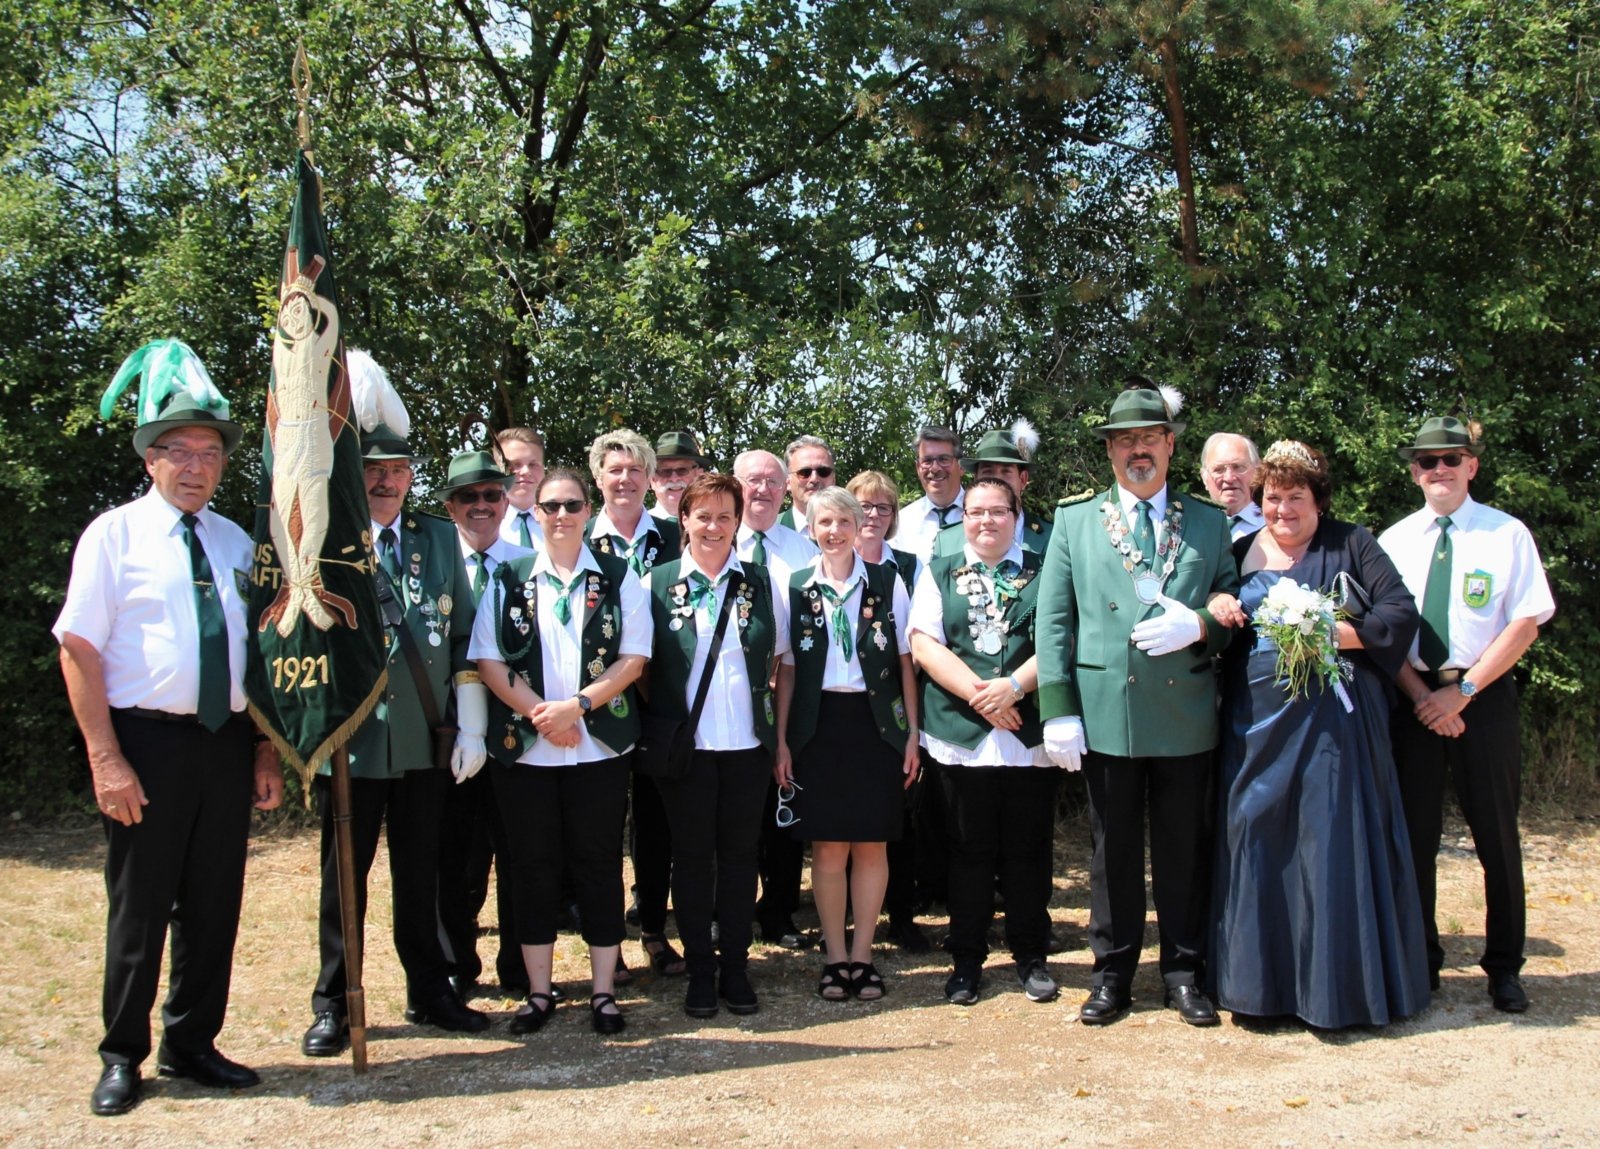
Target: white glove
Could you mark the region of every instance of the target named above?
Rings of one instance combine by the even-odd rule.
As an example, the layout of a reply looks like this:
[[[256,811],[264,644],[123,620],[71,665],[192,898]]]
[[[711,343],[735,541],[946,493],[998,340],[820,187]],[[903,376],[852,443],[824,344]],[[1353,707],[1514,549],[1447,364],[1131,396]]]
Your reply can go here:
[[[1203,631],[1201,620],[1197,612],[1161,593],[1156,603],[1164,608],[1164,614],[1141,621],[1132,630],[1131,637],[1137,647],[1153,656],[1161,656],[1184,649],[1200,641]]]
[[[1048,758],[1058,766],[1065,768],[1069,772],[1078,772],[1082,765],[1082,757],[1087,748],[1083,722],[1080,717],[1066,716],[1047,720],[1044,725],[1044,745]]]
[[[451,770],[458,784],[470,779],[480,771],[486,760],[485,737],[488,713],[488,692],[486,687],[480,682],[457,684],[456,691],[458,730],[451,758]]]

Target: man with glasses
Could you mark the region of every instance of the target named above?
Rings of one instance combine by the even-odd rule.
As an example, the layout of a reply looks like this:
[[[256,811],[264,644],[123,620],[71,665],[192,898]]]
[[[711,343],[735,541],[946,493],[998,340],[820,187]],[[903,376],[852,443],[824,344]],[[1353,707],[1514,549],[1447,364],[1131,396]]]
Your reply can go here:
[[[528,427],[512,427],[497,433],[494,450],[497,462],[504,471],[513,477],[508,492],[509,511],[501,521],[500,532],[502,537],[512,544],[537,551],[542,545],[542,533],[534,513],[534,503],[538,487],[543,478],[545,449],[542,435]]]
[[[1253,499],[1252,492],[1256,471],[1260,464],[1259,452],[1253,441],[1243,435],[1221,432],[1208,437],[1201,454],[1201,476],[1208,492],[1227,514],[1231,538],[1236,540],[1265,526],[1263,513]]]
[[[1039,699],[1047,755],[1059,766],[1085,774],[1092,831],[1090,943],[1094,958],[1091,993],[1078,1014],[1085,1025],[1109,1025],[1131,1008],[1131,988],[1143,943],[1145,920],[1145,821],[1148,808],[1150,862],[1166,1003],[1190,1025],[1215,1025],[1218,1013],[1201,990],[1209,924],[1213,751],[1218,742],[1217,687],[1210,660],[1230,639],[1207,608],[1214,598],[1235,596],[1239,583],[1224,516],[1218,508],[1167,486],[1182,397],[1141,380],[1119,395],[1096,433],[1104,442],[1116,480],[1108,489],[1061,501],[1040,578],[1037,636]]]
[[[921,564],[926,564],[933,555],[935,539],[941,529],[961,521],[965,494],[961,482],[959,437],[953,430],[939,426],[924,426],[919,430],[915,446],[917,461],[917,477],[925,494],[901,509],[897,528],[892,540],[895,547],[915,555]]]
[[[961,459],[962,467],[978,478],[992,477],[1006,482],[1015,492],[1020,503],[1028,485],[1031,459],[1039,444],[1039,438],[1029,421],[1018,419],[1009,430],[997,429],[985,432],[972,455]],[[1026,510],[1016,518],[1015,541],[1025,551],[1045,553],[1052,531],[1051,524]],[[965,536],[957,518],[940,531],[934,543],[934,554],[940,556],[961,553],[965,544]]]
[[[688,429],[664,433],[655,444],[656,468],[650,482],[656,500],[650,512],[656,518],[677,521],[680,500],[688,485],[710,468],[711,460],[703,454],[695,436]]]
[[[496,875],[498,946],[496,964],[497,982],[505,996],[525,997],[528,991],[526,971],[514,929],[513,878],[507,860],[504,831],[488,772],[479,772],[448,789],[439,843],[439,925],[451,969],[451,986],[462,1001],[470,1000],[483,965],[477,953],[478,916],[486,900],[491,867]],[[455,525],[475,605],[479,605],[499,565],[535,553],[505,540],[500,531],[509,504],[506,495],[514,480],[487,451],[467,451],[454,455],[439,495]]]
[[[367,875],[375,857],[380,830],[386,828],[392,886],[394,943],[407,983],[406,1020],[457,1032],[481,1032],[490,1026],[486,1014],[465,1007],[452,988],[437,917],[440,826],[452,774],[434,767],[434,734],[424,716],[422,693],[426,689],[439,715],[448,716],[453,701],[459,730],[451,766],[458,781],[478,773],[484,761],[488,697],[466,653],[475,609],[456,531],[447,520],[405,509],[417,457],[402,434],[382,423],[362,427],[362,448],[380,607],[386,622],[388,688],[348,744],[351,781],[351,822],[358,900],[363,903]],[[329,772],[325,766],[312,783],[322,812],[322,871],[319,931],[321,966],[312,1001],[314,1020],[302,1037],[302,1052],[309,1057],[336,1057],[348,1044],[345,958]]]
[[[1519,976],[1524,959],[1526,908],[1519,831],[1521,756],[1519,705],[1513,670],[1555,608],[1536,544],[1522,521],[1471,498],[1468,486],[1480,469],[1480,429],[1449,416],[1425,420],[1413,443],[1397,450],[1424,496],[1425,506],[1385,530],[1380,540],[1420,607],[1423,625],[1397,684],[1410,704],[1396,707],[1391,732],[1425,924],[1432,988],[1438,990],[1445,956],[1436,925],[1436,862],[1440,843],[1445,772],[1448,768],[1485,877],[1485,951],[1480,962],[1495,1009],[1523,1013],[1529,1002]]]
[[[282,798],[278,753],[245,714],[246,598],[254,548],[249,534],[208,507],[242,433],[198,358],[177,339],[146,344],[124,363],[102,405],[106,416],[132,376],[143,375],[134,445],[152,482],[145,496],[105,512],[87,527],[75,550],[65,601],[53,630],[70,701],[87,749],[94,794],[106,835],[107,924],[102,1005],[101,1075],[90,1099],[95,1116],[120,1116],[141,1100],[140,1066],[151,1050],[150,1014],[158,992],[165,940],[171,932],[171,966],[158,1071],[209,1087],[235,1089],[259,1084],[257,1073],[224,1057],[213,1044],[224,1023],[244,879],[251,806],[271,810]],[[202,380],[208,395],[198,400],[190,388]]]
[[[815,436],[803,435],[791,442],[786,449],[788,487],[791,498],[791,507],[782,514],[780,522],[797,531],[809,540],[811,536],[806,517],[806,508],[812,493],[836,485],[834,454],[826,441]]]

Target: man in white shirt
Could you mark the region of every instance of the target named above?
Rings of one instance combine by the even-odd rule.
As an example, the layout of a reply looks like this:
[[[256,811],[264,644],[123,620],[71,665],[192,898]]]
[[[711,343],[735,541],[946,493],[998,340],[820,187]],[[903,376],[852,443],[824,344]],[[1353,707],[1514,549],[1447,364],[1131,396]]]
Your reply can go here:
[[[786,591],[790,572],[811,564],[817,553],[815,543],[779,520],[787,479],[784,463],[775,455],[765,450],[749,450],[735,457],[733,473],[743,487],[744,507],[735,550],[741,561],[757,561],[773,571],[773,586]]]
[[[1239,434],[1220,432],[1208,437],[1201,454],[1201,475],[1208,493],[1227,513],[1231,538],[1236,540],[1265,526],[1264,516],[1252,497],[1255,475],[1260,463],[1259,451],[1251,439]]]
[[[806,507],[811,495],[836,483],[834,453],[825,440],[815,436],[803,435],[791,442],[786,449],[786,465],[791,507],[783,513],[779,521],[810,539],[811,535],[806,520]]]
[[[962,469],[959,436],[952,430],[939,426],[924,426],[919,430],[915,447],[917,459],[917,476],[925,494],[900,510],[896,533],[891,541],[896,548],[916,555],[920,564],[926,564],[933,555],[935,537],[943,526],[961,522],[965,494],[961,484]]]
[[[1555,608],[1535,542],[1521,521],[1471,499],[1468,485],[1478,472],[1482,441],[1478,429],[1449,416],[1425,420],[1413,443],[1398,450],[1424,496],[1425,506],[1387,529],[1379,538],[1420,607],[1423,626],[1397,684],[1413,707],[1398,706],[1393,717],[1392,737],[1426,929],[1433,989],[1438,989],[1444,956],[1435,920],[1437,855],[1441,838],[1444,774],[1448,767],[1485,876],[1486,930],[1482,965],[1496,1010],[1524,1013],[1529,1003],[1520,981],[1526,930],[1525,896],[1518,824],[1521,771],[1519,706],[1512,671]]]
[[[90,1101],[95,1116],[114,1116],[131,1110],[141,1098],[140,1064],[151,1050],[150,1020],[170,928],[172,961],[158,1060],[159,1073],[230,1090],[260,1083],[257,1073],[224,1057],[213,1044],[224,1022],[242,894],[251,806],[270,810],[281,801],[282,778],[277,752],[246,716],[245,686],[247,591],[254,545],[248,534],[207,506],[242,435],[197,357],[176,339],[146,345],[125,363],[108,395],[108,407],[133,373],[143,372],[140,425],[132,437],[153,484],[147,495],[97,517],[78,542],[64,606],[53,629],[73,711],[84,738],[107,839],[106,878],[108,904],[103,1003],[102,1073]],[[197,402],[188,386],[200,376],[212,394]]]
[[[539,485],[542,481],[545,469],[545,450],[542,435],[528,427],[512,427],[499,432],[495,440],[496,461],[504,471],[513,477],[508,492],[509,511],[501,521],[500,534],[505,540],[522,548],[537,550],[542,546],[542,533],[533,512]]]

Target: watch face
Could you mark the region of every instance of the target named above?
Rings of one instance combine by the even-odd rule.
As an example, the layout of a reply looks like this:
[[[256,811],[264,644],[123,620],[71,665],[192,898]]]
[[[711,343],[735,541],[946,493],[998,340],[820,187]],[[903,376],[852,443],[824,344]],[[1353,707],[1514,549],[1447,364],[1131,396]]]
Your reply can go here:
[[[1458,688],[1460,692],[1464,697],[1471,698],[1476,694],[1477,688],[1475,684],[1467,680],[1463,679],[1459,681]]]

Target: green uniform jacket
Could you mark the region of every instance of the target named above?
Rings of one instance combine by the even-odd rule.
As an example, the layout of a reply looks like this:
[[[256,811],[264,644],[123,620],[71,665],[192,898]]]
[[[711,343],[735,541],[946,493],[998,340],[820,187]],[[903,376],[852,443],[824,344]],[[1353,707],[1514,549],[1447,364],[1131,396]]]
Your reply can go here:
[[[454,675],[477,670],[467,657],[474,616],[473,595],[461,554],[456,527],[447,519],[408,510],[400,515],[398,552],[402,570],[396,596],[404,604],[404,622],[419,651],[436,707],[447,722],[453,713]],[[359,728],[348,744],[351,777],[369,779],[395,778],[408,771],[432,769],[433,734],[428,730],[409,662],[396,635],[386,634],[388,684],[370,717]],[[430,633],[440,638],[439,646],[430,643]],[[387,577],[380,565],[377,577]]]
[[[1052,524],[1031,513],[1024,511],[1024,527],[1019,544],[1024,551],[1042,554],[1046,553],[1053,528]],[[962,554],[966,540],[962,523],[959,521],[948,523],[939,530],[935,538],[933,557],[940,557]]]
[[[689,617],[680,613],[688,606],[687,581],[680,578],[681,561],[675,560],[656,567],[651,573],[650,592],[654,629],[654,651],[649,665],[651,713],[674,718],[687,718],[689,710],[689,678],[697,645],[696,630]],[[754,735],[770,753],[776,750],[774,698],[769,686],[775,640],[775,626],[770,578],[767,569],[753,562],[741,562],[741,572],[732,577],[732,591],[735,596],[722,645],[737,641],[743,650],[751,693]],[[677,630],[671,629],[674,618],[682,621]]]
[[[1023,571],[1013,580],[1019,591],[1018,599],[1008,601],[1001,616],[1007,627],[1000,653],[985,656],[976,649],[969,617],[972,604],[967,595],[957,593],[958,576],[969,569],[964,555],[935,557],[928,567],[941,593],[946,646],[984,680],[1011,675],[1035,653],[1036,610],[1043,559],[1038,553],[1023,551]],[[925,732],[947,743],[974,750],[995,727],[979,717],[968,703],[925,675],[922,679],[922,724]],[[1017,705],[1023,724],[1014,734],[1025,746],[1036,747],[1043,741],[1036,694],[1030,692]]]
[[[910,735],[902,688],[898,629],[904,622],[893,617],[893,581],[897,576],[887,564],[864,563],[867,582],[860,595],[853,651],[862,669],[868,700],[883,740],[903,754]],[[830,640],[823,615],[831,609],[816,589],[804,585],[814,572],[809,568],[792,573],[790,588],[790,646],[795,662],[794,690],[785,737],[791,754],[796,758],[815,733]],[[887,638],[881,649],[873,637],[880,631]]]
[[[530,589],[537,556],[524,556],[499,565],[479,609],[499,610],[499,644],[502,656],[512,670],[523,675],[540,698],[546,698],[536,602]],[[591,551],[601,573],[590,572],[584,589],[594,604],[584,611],[579,691],[596,680],[616,660],[622,622],[621,585],[631,570],[625,559]],[[632,684],[603,707],[594,707],[583,719],[591,736],[615,752],[621,753],[638,740],[640,729],[637,698]],[[538,738],[537,729],[527,720],[490,691],[486,750],[497,762],[514,765]]]
[[[1210,658],[1227,646],[1232,633],[1218,624],[1203,607],[1211,592],[1237,593],[1239,583],[1225,515],[1211,503],[1169,490],[1169,497],[1184,513],[1181,548],[1163,593],[1199,612],[1207,630],[1204,642],[1157,659],[1135,648],[1129,638],[1134,625],[1162,609],[1141,603],[1103,524],[1102,504],[1118,501],[1115,489],[1061,502],[1039,582],[1037,638],[1040,717],[1081,716],[1091,751],[1123,757],[1180,756],[1205,752],[1217,745],[1218,731],[1215,676]]]

